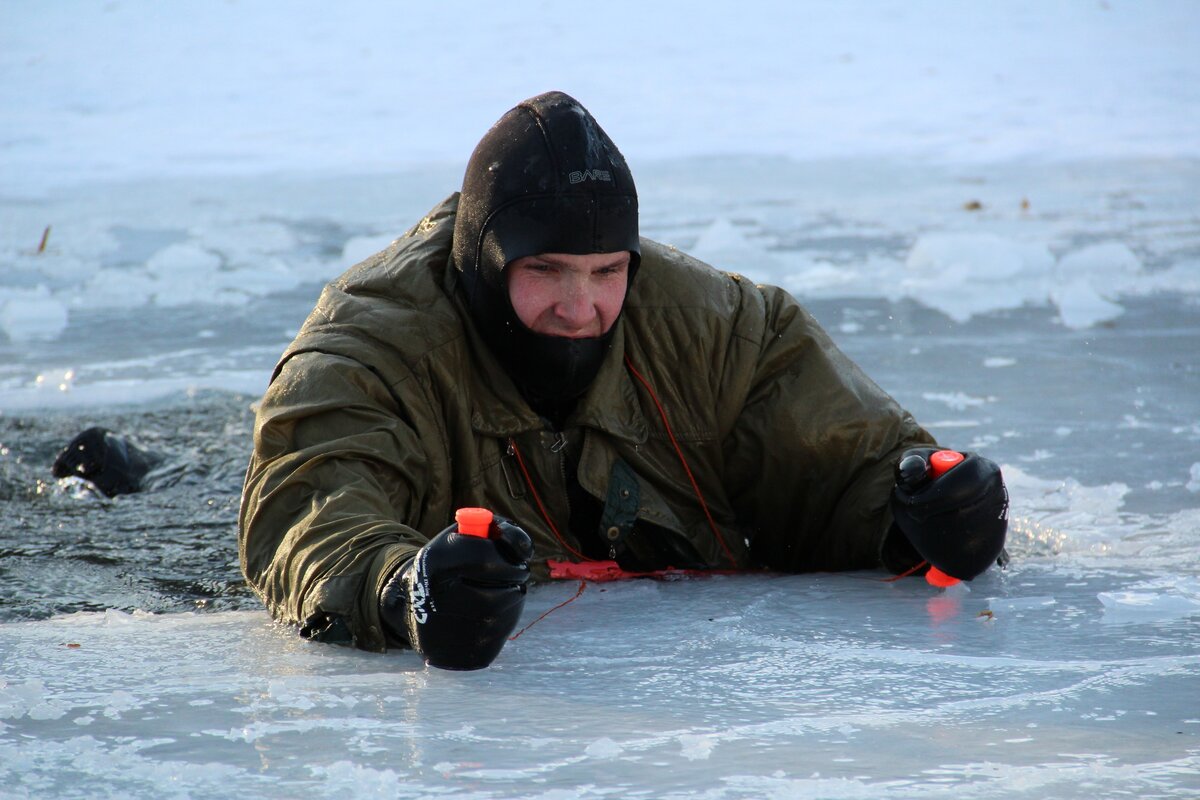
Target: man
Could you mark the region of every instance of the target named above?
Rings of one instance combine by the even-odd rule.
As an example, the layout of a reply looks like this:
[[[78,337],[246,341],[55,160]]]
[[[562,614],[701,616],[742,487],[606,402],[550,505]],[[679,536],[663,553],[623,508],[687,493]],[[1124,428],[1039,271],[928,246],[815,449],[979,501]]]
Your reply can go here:
[[[672,569],[846,570],[884,566],[898,573],[927,561],[956,578],[972,579],[997,559],[1005,537],[1007,499],[998,467],[975,454],[932,483],[927,472],[934,439],[840,352],[808,313],[780,288],[754,285],[638,235],[637,197],[631,173],[614,144],[584,108],[562,92],[533,97],[505,114],[482,139],[469,162],[462,188],[396,242],[331,283],[279,364],[260,407],[241,510],[239,543],[244,573],[274,615],[308,637],[376,650],[411,645],[437,667],[480,668],[494,660],[521,615],[527,578],[579,574],[580,564],[637,572]],[[460,532],[451,522],[461,507],[483,507],[498,515],[481,537]]]

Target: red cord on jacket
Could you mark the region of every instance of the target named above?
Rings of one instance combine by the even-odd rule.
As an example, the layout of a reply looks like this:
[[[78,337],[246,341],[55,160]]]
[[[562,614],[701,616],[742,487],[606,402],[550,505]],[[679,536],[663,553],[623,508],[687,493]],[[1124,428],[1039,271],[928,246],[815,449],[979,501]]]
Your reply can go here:
[[[719,527],[714,518],[674,433],[665,409],[650,383],[633,365],[627,353],[624,358],[626,366],[648,393],[659,413],[668,436],[703,511],[707,521],[730,566],[737,569],[737,562],[726,542]],[[523,456],[513,437],[508,440],[508,451],[515,456],[522,474],[540,512],[555,538],[564,549],[582,562],[592,562],[596,561],[573,548],[565,539],[552,519],[535,486]]]
[[[508,442],[509,450],[516,457],[523,476],[533,496],[541,514],[555,537],[564,549],[582,561],[589,561],[593,560],[570,546],[561,534],[549,514],[532,480],[526,464],[514,438],[510,437]]]
[[[627,367],[635,377],[646,389],[658,410],[669,438],[697,497],[708,522],[731,567],[737,567],[737,562],[725,541],[720,529],[710,511],[708,505],[677,440],[670,425],[666,412],[649,382],[637,370],[633,365],[627,353],[624,358]]]

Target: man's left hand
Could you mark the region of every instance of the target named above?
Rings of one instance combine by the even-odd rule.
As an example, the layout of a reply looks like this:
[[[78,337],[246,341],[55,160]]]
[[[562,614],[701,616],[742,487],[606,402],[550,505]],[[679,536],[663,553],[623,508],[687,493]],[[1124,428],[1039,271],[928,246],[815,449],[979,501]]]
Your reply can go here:
[[[913,465],[920,463],[906,459],[914,455],[921,456],[927,463],[937,448],[915,448],[904,453],[897,468],[897,483],[892,493],[891,506],[895,522],[922,558],[948,575],[963,580],[969,580],[979,575],[1000,558],[1004,548],[1008,522],[1008,495],[998,464],[975,453],[963,453],[964,460],[933,480],[914,474]]]

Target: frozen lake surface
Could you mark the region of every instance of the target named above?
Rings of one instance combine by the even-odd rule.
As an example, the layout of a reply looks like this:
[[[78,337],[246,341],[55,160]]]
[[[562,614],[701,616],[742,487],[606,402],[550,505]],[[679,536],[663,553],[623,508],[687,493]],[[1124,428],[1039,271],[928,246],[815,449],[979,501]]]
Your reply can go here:
[[[1188,612],[1108,597],[1118,587],[1164,597],[1161,573],[1027,561],[1004,575],[988,574],[965,593],[935,594],[920,580],[888,585],[867,574],[703,579],[669,584],[639,582],[589,589],[509,645],[493,668],[471,674],[426,670],[410,655],[376,655],[304,643],[257,611],[169,614],[84,613],[4,626],[5,672],[15,676],[0,696],[6,726],[0,741],[0,775],[11,792],[60,797],[307,796],[525,798],[651,797],[655,798],[1064,797],[1194,797],[1199,767],[1195,689],[1200,660]],[[536,614],[573,595],[574,585],[535,589],[527,613]]]
[[[572,7],[517,0],[463,18],[452,6],[288,4],[108,2],[0,5],[0,797],[766,798],[1190,798],[1200,794],[1200,53],[1200,9],[1192,2],[963,5],[926,2],[752,3],[705,16],[691,3],[611,2],[606,20],[580,19]],[[1011,494],[1010,566],[948,591],[875,573],[741,576],[591,586],[508,645],[492,669],[466,675],[426,669],[410,652],[376,655],[306,643],[271,622],[238,573],[235,523],[257,395],[326,281],[399,235],[459,184],[466,155],[488,125],[517,100],[553,87],[572,92],[591,109],[627,155],[640,187],[643,232],[730,270],[794,291],[848,353],[948,446],[984,452],[1002,465]],[[57,449],[89,425],[107,425],[164,457],[148,492],[106,500],[78,481],[49,476]],[[576,583],[535,587],[525,623],[577,594]],[[626,52],[592,32],[616,21]],[[496,43],[534,40],[538,47],[496,53]]]
[[[305,643],[272,623],[242,583],[236,564],[235,517],[257,391],[325,279],[404,229],[454,178],[428,171],[355,179],[288,178],[85,187],[33,207],[15,203],[6,220],[54,218],[66,230],[48,261],[12,246],[21,275],[63,276],[47,293],[70,312],[55,335],[14,336],[0,347],[0,507],[4,512],[0,639],[0,783],[17,796],[92,797],[230,796],[529,797],[1189,797],[1200,789],[1200,507],[1196,164],[1188,161],[919,169],[869,161],[816,164],[747,158],[657,162],[641,170],[647,233],[796,292],[856,360],[949,445],[982,450],[1003,464],[1012,496],[1011,566],[947,594],[914,579],[884,584],[879,574],[737,577],[593,586],[509,645],[492,669],[471,675],[428,670],[408,652],[379,656]],[[152,491],[105,501],[75,480],[53,481],[48,466],[70,435],[95,423],[123,432],[166,458]],[[234,299],[214,290],[224,273],[249,272],[274,263],[283,288],[242,287]],[[576,584],[535,588],[526,622],[575,594]],[[95,300],[86,283],[106,269],[122,273],[128,292]],[[998,277],[974,268],[998,251],[1009,254]],[[170,304],[148,291],[155,284],[179,287]],[[76,250],[70,229],[90,231]]]

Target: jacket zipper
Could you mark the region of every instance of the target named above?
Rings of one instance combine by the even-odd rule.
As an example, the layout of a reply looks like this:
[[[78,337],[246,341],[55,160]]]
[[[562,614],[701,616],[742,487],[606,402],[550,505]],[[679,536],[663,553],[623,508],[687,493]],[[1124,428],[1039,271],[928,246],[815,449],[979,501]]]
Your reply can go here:
[[[569,521],[571,514],[571,493],[568,485],[567,462],[567,437],[563,432],[558,431],[553,442],[549,448],[551,452],[559,456],[560,475],[567,507],[567,518]],[[608,556],[610,560],[615,560],[616,556],[615,544],[610,544]]]
[[[515,499],[522,499],[525,495],[525,485],[519,473],[519,467],[516,461],[516,452],[511,439],[507,446],[505,456],[501,458],[501,468],[510,496]]]
[[[570,531],[571,506],[570,493],[568,486],[566,463],[566,446],[567,442],[565,434],[561,431],[557,431],[555,439],[549,448],[551,453],[558,455],[559,461],[561,485],[563,489],[563,494],[567,511],[567,535],[573,535]]]

